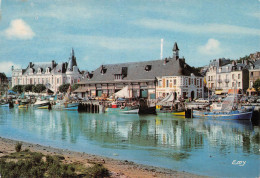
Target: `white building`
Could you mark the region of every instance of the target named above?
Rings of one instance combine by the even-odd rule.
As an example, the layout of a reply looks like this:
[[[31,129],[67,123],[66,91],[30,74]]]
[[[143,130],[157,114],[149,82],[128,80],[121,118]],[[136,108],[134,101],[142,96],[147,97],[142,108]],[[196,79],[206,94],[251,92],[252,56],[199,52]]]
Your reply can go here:
[[[74,54],[74,50],[72,48],[71,56],[69,59],[68,64],[67,62],[58,64],[53,60],[50,62],[30,62],[26,69],[13,69],[12,72],[12,87],[16,85],[23,85],[32,84],[34,85],[39,84],[43,84],[49,89],[55,92],[57,92],[60,85],[68,83],[72,85],[73,84],[79,82],[82,76],[77,66],[76,58]]]
[[[243,63],[237,64],[237,62],[233,61],[232,64],[221,65],[220,61],[216,66],[216,61],[212,61],[215,63],[211,63],[206,74],[207,87],[211,90],[215,92],[215,94],[225,94],[234,89],[240,90],[241,93],[245,93],[248,87],[249,74],[247,69],[249,66],[246,61],[241,62]]]

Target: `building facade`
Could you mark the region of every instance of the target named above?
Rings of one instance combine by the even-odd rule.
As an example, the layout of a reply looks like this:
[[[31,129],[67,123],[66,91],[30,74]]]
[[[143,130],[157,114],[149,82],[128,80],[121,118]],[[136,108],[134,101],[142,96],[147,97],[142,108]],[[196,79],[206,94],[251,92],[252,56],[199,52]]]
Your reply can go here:
[[[249,95],[254,94],[258,93],[257,92],[253,87],[254,82],[259,79],[260,79],[260,60],[255,61],[250,67],[249,70],[249,87],[247,91]]]
[[[192,69],[189,65],[185,63],[185,59],[179,59],[179,50],[176,42],[173,49],[173,58],[166,58],[162,60],[158,60],[138,62],[116,64],[102,65],[91,73],[87,73],[86,77],[79,83],[80,87],[75,92],[81,97],[87,97],[112,96],[116,92],[122,89],[126,86],[128,87],[130,97],[138,97],[150,99],[155,99],[161,96],[165,96],[171,92],[175,92],[176,97],[188,97],[195,96],[193,97],[203,96],[203,92],[202,77]]]
[[[8,79],[5,74],[6,73],[0,73],[0,96],[6,93],[8,89]]]
[[[226,94],[231,90],[238,89],[241,93],[245,93],[248,88],[249,73],[248,70],[249,67],[248,62],[243,60],[241,64],[240,62],[239,64],[235,61],[234,60],[231,64],[221,65],[221,62],[219,62],[219,66],[211,63],[208,68],[208,70],[206,74],[206,77],[207,87],[211,90],[217,94]]]
[[[24,85],[31,84],[35,85],[38,84],[42,84],[46,86],[46,88],[47,88],[57,93],[59,85],[66,84],[66,83],[71,84],[71,85],[80,81],[82,76],[78,68],[75,55],[73,48],[68,62],[62,63],[57,64],[54,60],[50,62],[30,62],[26,69],[12,69],[12,87],[16,85]]]

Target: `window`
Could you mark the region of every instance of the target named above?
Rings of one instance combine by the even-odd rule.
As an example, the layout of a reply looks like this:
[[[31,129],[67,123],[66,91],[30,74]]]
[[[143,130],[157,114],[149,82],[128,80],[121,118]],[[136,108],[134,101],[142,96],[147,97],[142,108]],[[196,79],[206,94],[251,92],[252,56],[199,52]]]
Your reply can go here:
[[[238,79],[240,79],[240,74],[238,74]]]
[[[240,82],[238,82],[238,87],[240,87]]]
[[[158,86],[161,87],[162,87],[162,80],[159,80],[158,82]]]
[[[232,79],[234,79],[234,74],[232,74]]]
[[[166,80],[166,87],[169,87],[169,80]]]
[[[253,72],[251,72],[250,76],[253,77]]]
[[[210,81],[210,76],[208,76],[208,81]]]
[[[176,85],[176,79],[172,80],[174,81],[174,85]]]
[[[191,79],[189,77],[189,85],[191,85]]]
[[[57,78],[57,84],[59,84],[59,78]]]

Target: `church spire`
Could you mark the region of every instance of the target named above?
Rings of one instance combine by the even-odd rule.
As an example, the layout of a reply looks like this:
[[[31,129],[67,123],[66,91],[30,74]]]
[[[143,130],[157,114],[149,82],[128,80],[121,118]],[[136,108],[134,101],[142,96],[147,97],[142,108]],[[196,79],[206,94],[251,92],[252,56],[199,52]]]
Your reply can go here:
[[[178,42],[175,42],[173,48],[172,52],[173,50],[173,58],[177,59],[175,60],[179,59],[179,49],[177,43]]]
[[[74,49],[72,47],[71,56],[72,57],[74,57]]]

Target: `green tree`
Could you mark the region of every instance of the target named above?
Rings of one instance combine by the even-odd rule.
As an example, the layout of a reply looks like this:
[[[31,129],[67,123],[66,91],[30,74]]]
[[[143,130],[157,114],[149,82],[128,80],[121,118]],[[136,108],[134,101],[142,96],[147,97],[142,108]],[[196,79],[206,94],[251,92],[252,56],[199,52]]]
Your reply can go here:
[[[37,84],[34,88],[33,86],[33,92],[38,93],[40,93],[46,89],[45,85],[41,84]]]
[[[31,84],[27,84],[29,85],[25,85],[23,88],[24,93],[25,92],[30,92],[28,91],[32,92],[34,87],[35,86]]]
[[[253,84],[253,89],[254,87],[259,94],[260,88],[260,79],[257,79]]]
[[[72,91],[76,90],[79,86],[79,84],[73,84],[72,89]]]
[[[15,92],[22,93],[23,91],[23,87],[25,86],[21,85],[16,85],[11,89]]]
[[[64,84],[59,86],[59,91],[62,93],[66,93],[70,85],[71,84]]]

